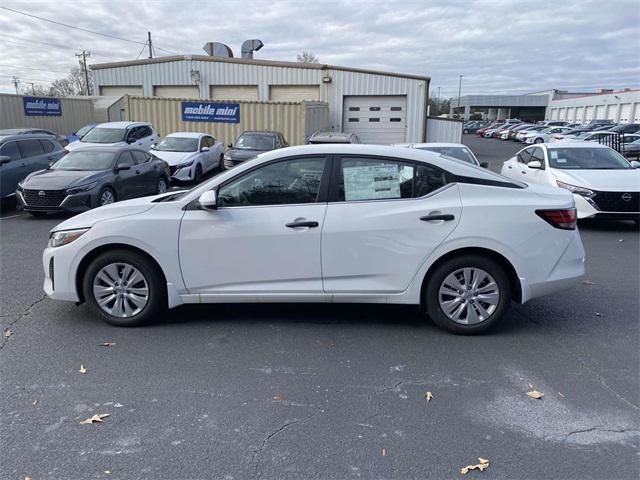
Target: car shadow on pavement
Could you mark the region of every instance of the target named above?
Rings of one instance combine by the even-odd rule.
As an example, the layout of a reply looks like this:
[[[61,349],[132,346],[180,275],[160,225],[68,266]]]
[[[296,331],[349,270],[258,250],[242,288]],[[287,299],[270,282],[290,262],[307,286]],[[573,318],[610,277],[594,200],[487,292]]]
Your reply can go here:
[[[601,231],[607,231],[630,232],[637,231],[640,229],[638,225],[632,221],[596,219],[583,219],[578,221],[578,230]]]

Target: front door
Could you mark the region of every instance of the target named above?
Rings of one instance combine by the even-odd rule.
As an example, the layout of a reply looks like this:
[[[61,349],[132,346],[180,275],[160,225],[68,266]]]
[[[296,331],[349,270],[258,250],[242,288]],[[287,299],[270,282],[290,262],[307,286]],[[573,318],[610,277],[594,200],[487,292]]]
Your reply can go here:
[[[326,206],[321,194],[324,190],[328,160],[323,156],[304,156],[272,162],[242,173],[221,185],[217,190],[218,208],[214,211],[195,209],[186,210],[181,223],[179,254],[183,278],[190,293],[211,294],[318,294],[322,292],[320,242]]]
[[[116,195],[118,200],[122,200],[137,197],[141,190],[139,174],[136,170],[134,160],[130,151],[123,151],[120,155],[116,163],[117,166],[124,165],[128,165],[130,169],[119,170],[116,174],[114,181],[114,184],[116,188]]]
[[[345,156],[338,163],[337,192],[332,192],[326,213],[322,236],[322,263],[324,291],[328,293],[399,293],[406,289],[422,264],[453,230],[459,221],[462,208],[458,186],[448,183],[445,173],[430,165],[377,157]]]

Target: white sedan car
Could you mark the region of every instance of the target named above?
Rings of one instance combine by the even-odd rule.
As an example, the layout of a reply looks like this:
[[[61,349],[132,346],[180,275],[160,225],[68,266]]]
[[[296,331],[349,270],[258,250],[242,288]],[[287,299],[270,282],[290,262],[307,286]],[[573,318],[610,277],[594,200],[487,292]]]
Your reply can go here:
[[[566,127],[554,126],[538,131],[529,131],[525,132],[522,138],[522,142],[528,144],[534,144],[549,142],[551,138],[554,134],[559,134],[567,132],[572,130]]]
[[[478,167],[420,150],[368,145],[325,144],[284,148],[264,153],[189,190],[117,203],[75,216],[54,227],[43,255],[45,293],[54,299],[88,303],[103,319],[114,325],[131,326],[161,318],[163,310],[183,304],[231,302],[327,302],[412,304],[421,306],[438,325],[455,333],[478,333],[497,323],[512,301],[521,302],[573,285],[585,274],[584,251],[576,225],[574,201],[570,192],[548,187],[530,187]]]
[[[470,149],[470,148],[463,144],[455,143],[427,143],[405,144],[397,144],[393,146],[408,148],[412,148],[436,153],[478,166],[481,166],[485,168],[489,168],[489,162],[484,162],[480,163]]]
[[[504,162],[501,172],[504,176],[529,183],[557,186],[573,193],[577,209],[578,218],[596,217],[614,219],[630,219],[637,223],[640,215],[640,163],[627,161],[624,157],[609,147],[595,143],[573,142],[569,141],[526,147],[515,156]]]
[[[194,181],[198,184],[201,180],[203,175],[213,170],[222,168],[223,162],[224,148],[223,144],[210,135],[201,133],[185,132],[175,132],[164,137],[156,144],[151,147],[151,153],[165,161],[169,164],[172,181],[183,182]]]
[[[89,146],[93,147],[98,146],[121,146],[130,145],[148,151],[154,143],[158,142],[159,136],[151,124],[143,122],[137,122],[122,121],[118,122],[103,123],[96,126],[83,137],[79,140],[69,143],[65,148],[68,152],[81,147]]]

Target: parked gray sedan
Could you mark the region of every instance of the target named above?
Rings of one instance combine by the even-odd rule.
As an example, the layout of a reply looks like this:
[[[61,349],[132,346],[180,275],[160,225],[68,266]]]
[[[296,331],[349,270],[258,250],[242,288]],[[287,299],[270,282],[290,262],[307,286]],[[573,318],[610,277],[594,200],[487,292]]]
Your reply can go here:
[[[42,215],[48,212],[68,212],[77,213],[121,200],[166,192],[169,184],[169,167],[167,163],[143,150],[126,146],[118,147],[87,147],[72,151],[47,169],[32,173],[21,182],[16,190],[17,206],[36,216]]]
[[[234,145],[229,144],[229,149],[224,155],[224,168],[231,168],[242,162],[252,158],[261,153],[289,146],[282,133],[273,131],[246,131],[241,134]]]

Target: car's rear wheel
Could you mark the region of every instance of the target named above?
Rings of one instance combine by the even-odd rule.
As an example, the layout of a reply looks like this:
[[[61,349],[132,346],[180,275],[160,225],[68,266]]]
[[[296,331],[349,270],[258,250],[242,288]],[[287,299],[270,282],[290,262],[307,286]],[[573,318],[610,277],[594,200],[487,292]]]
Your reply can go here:
[[[105,188],[100,191],[98,199],[99,201],[99,205],[102,206],[107,205],[113,203],[117,201],[115,193],[112,189],[108,188]]]
[[[534,143],[544,143],[544,140],[541,138],[536,138]]]
[[[425,301],[428,315],[440,327],[454,333],[463,334],[475,334],[483,332],[495,325],[508,309],[511,297],[511,287],[509,279],[502,267],[494,260],[476,255],[464,255],[457,258],[452,258],[439,265],[430,275],[425,293]]]
[[[155,264],[141,255],[125,250],[116,250],[99,255],[91,262],[86,271],[82,282],[84,297],[89,304],[107,323],[117,326],[129,327],[145,324],[158,317],[166,308],[166,286],[162,280],[163,276]]]

